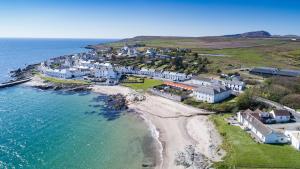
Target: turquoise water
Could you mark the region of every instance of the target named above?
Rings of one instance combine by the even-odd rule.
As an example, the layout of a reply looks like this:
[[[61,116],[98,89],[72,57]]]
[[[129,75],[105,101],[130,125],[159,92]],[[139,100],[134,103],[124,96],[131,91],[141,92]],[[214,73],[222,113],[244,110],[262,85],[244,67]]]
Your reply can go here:
[[[0,169],[103,169],[140,169],[143,163],[149,163],[155,159],[155,143],[146,124],[136,115],[111,111],[106,108],[106,96],[102,96],[92,93],[65,93],[50,91],[45,91],[23,86],[17,86],[12,88],[0,89]],[[9,79],[8,72],[14,69],[45,60],[45,59],[62,55],[85,51],[82,47],[91,44],[96,44],[106,42],[111,40],[53,39],[0,39],[0,82]]]
[[[82,93],[72,94],[61,93],[50,91],[41,91],[27,87],[15,87],[0,91],[0,168],[16,168],[41,169],[46,168],[61,169],[65,168],[78,169],[98,168],[111,169],[139,169],[149,154],[144,154],[145,144],[151,143],[151,137],[146,125],[137,116],[126,114],[120,114],[106,110],[105,105],[105,96],[98,96],[95,94],[86,94]]]
[[[9,71],[20,68],[25,67],[26,65],[40,62],[52,57],[56,57],[62,55],[70,54],[87,51],[84,47],[91,44],[96,44],[113,41],[108,39],[29,39],[7,38],[0,38],[0,83],[9,79]]]

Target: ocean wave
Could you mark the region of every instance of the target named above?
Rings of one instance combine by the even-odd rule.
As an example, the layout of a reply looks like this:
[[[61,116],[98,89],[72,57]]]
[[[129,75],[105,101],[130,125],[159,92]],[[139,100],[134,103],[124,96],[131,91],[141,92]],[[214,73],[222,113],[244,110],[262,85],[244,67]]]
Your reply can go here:
[[[163,162],[163,146],[160,140],[159,141],[160,134],[155,125],[141,113],[139,113],[139,116],[145,121],[146,125],[147,125],[152,137],[154,138],[157,143],[159,147],[160,163],[160,168],[162,168]]]

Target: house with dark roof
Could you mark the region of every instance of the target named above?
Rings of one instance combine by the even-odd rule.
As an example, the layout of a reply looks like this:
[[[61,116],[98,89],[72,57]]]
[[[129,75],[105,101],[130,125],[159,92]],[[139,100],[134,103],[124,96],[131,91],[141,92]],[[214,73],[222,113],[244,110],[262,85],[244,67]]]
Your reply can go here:
[[[277,123],[282,123],[289,122],[291,118],[291,113],[289,111],[285,110],[281,109],[283,110],[273,110],[270,112],[271,116],[275,119]]]
[[[245,111],[238,112],[237,117],[238,117],[238,121],[244,128],[249,129],[254,136],[259,139],[262,143],[271,144],[282,144],[287,143],[289,142],[289,138],[284,135],[284,134],[277,132],[273,130],[269,127],[261,122],[260,117],[262,116],[259,114],[263,113],[261,111],[257,109],[258,110],[253,111],[249,109]]]
[[[203,101],[210,103],[214,103],[223,101],[224,100],[229,97],[230,97],[232,91],[231,90],[231,89],[225,86],[219,85],[209,85],[207,86],[201,85],[197,87],[199,88],[194,89],[193,94],[196,99],[196,100]]]

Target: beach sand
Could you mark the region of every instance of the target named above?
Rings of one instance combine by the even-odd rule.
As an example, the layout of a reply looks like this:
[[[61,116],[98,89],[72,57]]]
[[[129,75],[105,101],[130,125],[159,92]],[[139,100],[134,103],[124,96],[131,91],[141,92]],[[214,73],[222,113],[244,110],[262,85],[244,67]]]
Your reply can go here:
[[[177,102],[157,96],[146,93],[146,100],[139,102],[129,104],[130,109],[141,114],[146,119],[151,122],[159,133],[159,141],[161,142],[162,148],[163,161],[161,165],[157,166],[158,169],[178,169],[183,167],[175,165],[174,161],[177,152],[182,151],[188,145],[194,145],[197,151],[209,158],[213,162],[220,161],[225,153],[219,147],[222,143],[221,137],[215,128],[212,122],[209,121],[207,114],[213,113],[199,109]],[[124,95],[127,95],[135,91],[129,88],[121,86],[92,86],[94,92],[98,92],[104,94],[115,94],[120,93]]]
[[[153,136],[157,138],[160,149],[161,158],[156,164],[156,169],[182,169],[182,166],[176,166],[174,161],[177,153],[184,150],[185,146],[191,145],[195,146],[196,150],[204,155],[212,162],[220,161],[224,155],[224,151],[219,148],[222,142],[221,136],[219,135],[212,122],[210,122],[207,115],[212,113],[205,110],[198,109],[181,103],[146,93],[142,93],[147,97],[144,101],[130,103],[128,106],[131,111],[140,114],[152,129]],[[95,85],[91,87],[93,92],[109,95],[121,93],[120,94],[126,95],[137,92],[127,87],[119,86],[101,86]],[[42,80],[35,76],[31,82],[27,82],[26,85],[32,86],[41,85],[43,84]]]

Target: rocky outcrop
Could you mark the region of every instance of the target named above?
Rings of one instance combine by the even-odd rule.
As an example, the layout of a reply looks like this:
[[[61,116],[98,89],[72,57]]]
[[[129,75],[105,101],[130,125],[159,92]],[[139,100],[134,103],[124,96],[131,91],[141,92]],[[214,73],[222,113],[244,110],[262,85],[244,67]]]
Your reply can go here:
[[[248,32],[240,34],[226,35],[224,35],[224,37],[239,38],[269,38],[273,36],[268,32],[266,31],[254,31],[252,32]]]

